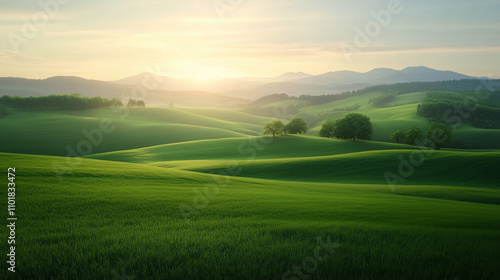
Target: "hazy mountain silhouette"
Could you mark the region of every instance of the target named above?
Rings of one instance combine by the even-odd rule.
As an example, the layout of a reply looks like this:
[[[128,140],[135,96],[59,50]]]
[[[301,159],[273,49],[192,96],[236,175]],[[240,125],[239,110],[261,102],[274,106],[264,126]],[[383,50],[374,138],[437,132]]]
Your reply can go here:
[[[476,78],[474,77],[450,71],[443,71],[421,66],[416,67],[408,67],[402,70],[397,70],[386,68],[377,68],[365,73],[350,71],[342,71],[330,72],[323,74],[291,81],[291,82],[305,84],[329,85],[334,84],[353,84],[357,83],[372,84],[387,84],[409,82],[426,82],[448,80],[454,80]]]
[[[231,90],[246,89],[256,87],[261,85],[264,83],[262,82],[231,78],[227,78],[215,79],[203,81],[191,79],[177,79],[149,73],[143,73],[118,80],[113,82],[117,84],[134,85],[146,86],[147,84],[151,85],[155,85],[157,89],[169,90],[173,90],[177,91],[182,90],[199,90],[211,92],[219,92]]]
[[[197,97],[196,104],[204,100],[213,105],[217,99],[223,104],[241,104],[249,101],[243,99],[255,99],[267,95],[277,93],[285,93],[291,95],[317,95],[336,94],[348,90],[358,90],[369,86],[410,82],[428,82],[448,80],[470,79],[474,77],[450,71],[441,71],[421,66],[397,70],[386,68],[377,68],[365,73],[350,71],[335,71],[313,76],[302,72],[289,72],[276,77],[264,78],[249,77],[240,79],[230,78],[216,79],[204,81],[171,78],[147,73],[143,73],[115,81],[107,81],[90,80],[78,77],[60,76],[40,80],[19,78],[0,78],[0,95],[39,96],[53,94],[69,94],[77,92],[85,96],[100,96],[108,98],[128,96],[135,86],[142,86],[148,90],[150,103],[162,104],[174,101],[192,105],[194,100],[189,101],[188,96]]]

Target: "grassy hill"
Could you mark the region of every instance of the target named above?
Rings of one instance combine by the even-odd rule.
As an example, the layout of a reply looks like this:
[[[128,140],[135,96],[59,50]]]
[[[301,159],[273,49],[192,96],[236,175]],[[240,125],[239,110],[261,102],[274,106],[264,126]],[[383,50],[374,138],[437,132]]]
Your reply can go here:
[[[304,157],[308,157],[343,154],[377,150],[408,149],[417,149],[417,147],[408,145],[400,145],[391,143],[354,141],[343,141],[325,138],[306,136],[290,135],[273,138],[269,136],[204,140],[176,143],[136,149],[90,155],[89,158],[129,162],[144,163],[163,161],[195,160],[210,159],[247,159],[251,157],[253,159],[266,159]]]
[[[422,151],[420,147],[373,141],[345,141],[309,136],[286,135],[275,138],[260,135],[263,125],[271,118],[255,116],[235,111],[194,108],[172,109],[140,108],[119,112],[108,109],[61,111],[10,111],[0,121],[0,168],[16,167],[16,214],[19,218],[16,243],[17,277],[23,279],[196,279],[498,279],[500,275],[500,192],[499,183],[500,149]],[[372,118],[376,139],[385,140],[392,131],[416,125],[426,128],[427,119],[416,116],[416,104],[423,96],[421,92],[399,95],[389,103],[391,107],[377,108],[369,101],[385,93],[376,92],[324,104],[299,108],[303,113],[322,114],[326,118],[342,117],[347,111],[339,109],[353,107]],[[500,130],[483,130],[466,126],[454,132],[455,136],[479,147],[499,147],[496,135]],[[92,153],[80,159],[66,157],[68,146],[74,150],[84,141],[89,141],[82,131],[102,131],[103,123],[114,130],[103,134],[100,144],[91,145]],[[425,153],[425,161],[414,165],[413,173],[391,188],[384,177],[387,171],[400,176],[401,160],[419,161],[418,153]],[[317,247],[329,244],[326,250],[320,247],[323,260],[317,259]],[[8,253],[7,242],[1,242],[0,249]],[[7,187],[0,189],[0,196],[7,197]],[[5,239],[8,233],[4,225],[0,238]],[[8,271],[2,270],[0,279],[7,279]],[[288,106],[290,100],[278,101]]]
[[[412,156],[416,161],[423,155],[423,162],[415,167],[415,172],[401,184],[433,184],[446,185],[496,187],[496,183],[500,177],[492,176],[500,163],[500,151],[477,152],[455,151],[428,151],[414,146],[379,142],[347,141],[305,136],[288,135],[275,138],[269,137],[233,138],[214,140],[203,140],[172,144],[129,150],[90,155],[89,158],[126,162],[143,163],[156,166],[210,173],[224,172],[228,165],[236,164],[242,171],[240,175],[245,177],[300,181],[375,184],[386,184],[387,180],[384,175],[386,171],[398,174],[401,156],[408,162]]]
[[[384,185],[298,182],[217,176],[137,164],[84,159],[61,183],[54,175],[51,163],[66,160],[62,157],[38,156],[0,153],[4,170],[11,165],[17,166],[16,172],[18,216],[22,218],[17,245],[18,269],[17,276],[23,279],[112,279],[116,274],[134,276],[138,279],[197,279],[202,278],[281,279],[288,270],[293,275],[294,266],[302,267],[304,260],[315,257],[315,249],[323,242],[330,250],[320,250],[325,259],[317,262],[313,269],[300,270],[315,279],[454,279],[495,279],[499,276],[500,212],[498,188],[481,188],[471,183],[469,187],[455,187],[434,185],[400,186],[394,194]],[[200,198],[205,186],[218,182],[219,188],[209,188],[209,194]],[[7,197],[6,188],[0,188],[0,195]],[[7,243],[2,241],[1,250],[7,251]],[[9,272],[2,270],[2,279]],[[182,213],[179,208],[192,210]]]
[[[168,143],[173,143],[204,139],[215,139],[233,137],[253,136],[261,134],[262,125],[268,119],[236,112],[222,111],[215,113],[220,119],[209,116],[210,110],[199,111],[204,113],[200,114],[180,109],[137,108],[137,109],[114,111],[110,109],[104,109],[72,111],[14,111],[0,120],[0,129],[4,136],[0,138],[0,151],[36,154],[55,155],[64,155],[68,153],[65,147],[69,146],[76,151],[78,143],[89,139],[82,133],[83,129],[89,132],[100,128],[100,121],[109,120],[114,129],[111,133],[103,133],[103,139],[99,145],[93,145],[92,152],[96,153],[143,147]],[[227,121],[235,117],[236,121]]]
[[[310,106],[302,106],[299,110],[299,115],[315,115],[320,117],[312,118],[315,120],[307,133],[309,135],[319,135],[319,131],[323,120],[330,119],[338,119],[350,112],[356,112],[364,114],[371,118],[374,130],[372,140],[379,141],[389,141],[391,133],[399,129],[404,130],[408,129],[412,125],[420,128],[424,131],[428,129],[429,119],[417,115],[417,106],[425,97],[426,92],[415,92],[398,95],[391,101],[384,105],[384,107],[375,107],[371,101],[378,97],[387,95],[387,93],[375,91],[322,104]],[[473,127],[464,119],[464,125],[458,129],[453,130],[453,134],[452,145],[470,149],[500,149],[500,129],[485,129]],[[283,104],[289,105],[294,100],[287,100],[268,105],[276,106]]]

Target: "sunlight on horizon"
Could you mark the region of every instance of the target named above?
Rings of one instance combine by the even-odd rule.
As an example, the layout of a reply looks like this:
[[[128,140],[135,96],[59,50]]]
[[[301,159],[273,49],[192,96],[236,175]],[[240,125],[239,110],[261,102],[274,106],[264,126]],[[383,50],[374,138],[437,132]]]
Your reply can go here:
[[[0,18],[0,31],[7,36],[0,43],[0,76],[14,76],[30,78],[46,78],[52,76],[78,76],[90,79],[116,80],[147,71],[148,67],[162,66],[171,78],[188,78],[203,81],[217,78],[272,77],[288,72],[303,72],[315,75],[341,70],[364,72],[380,67],[398,69],[414,66],[424,66],[441,70],[449,70],[475,76],[498,76],[500,37],[491,35],[500,32],[496,12],[500,4],[495,1],[483,1],[479,4],[460,0],[453,3],[436,3],[431,6],[425,3],[402,1],[392,9],[388,8],[391,1],[375,1],[368,3],[358,0],[348,2],[319,0],[307,1],[265,1],[261,0],[243,1],[238,5],[221,10],[214,7],[214,2],[189,0],[181,2],[153,1],[148,4],[116,1],[69,2],[48,14],[36,3],[5,3],[3,9],[8,16]],[[39,22],[35,27],[33,17]]]

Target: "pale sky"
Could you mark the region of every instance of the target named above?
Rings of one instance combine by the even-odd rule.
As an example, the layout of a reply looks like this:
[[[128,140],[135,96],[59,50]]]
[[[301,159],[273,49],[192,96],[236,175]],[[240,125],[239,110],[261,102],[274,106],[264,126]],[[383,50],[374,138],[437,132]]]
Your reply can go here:
[[[364,72],[380,67],[402,69],[408,66],[425,66],[442,70],[450,70],[470,75],[500,78],[500,1],[496,0],[418,0],[203,0],[100,1],[52,0],[30,0],[24,1],[0,0],[0,75],[31,78],[46,78],[52,76],[78,76],[90,79],[114,80],[148,71],[179,78],[203,78],[252,76],[265,77],[301,71],[311,74],[321,74],[328,71],[349,70]],[[391,15],[389,21],[385,16],[378,24],[373,14]],[[53,3],[46,12],[38,3]],[[356,47],[355,53],[345,56],[345,50],[355,51],[352,47]],[[219,12],[213,5],[219,4]],[[356,30],[363,30],[360,36]]]

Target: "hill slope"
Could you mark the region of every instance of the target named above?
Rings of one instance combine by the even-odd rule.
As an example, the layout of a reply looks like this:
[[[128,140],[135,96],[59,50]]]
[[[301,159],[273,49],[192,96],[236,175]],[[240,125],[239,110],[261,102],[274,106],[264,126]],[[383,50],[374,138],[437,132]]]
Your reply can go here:
[[[176,106],[217,107],[231,107],[237,104],[244,104],[249,101],[239,98],[234,98],[205,91],[170,91],[162,90],[158,87],[152,88],[145,88],[141,82],[140,88],[136,89],[134,85],[127,85],[94,80],[89,80],[78,77],[53,77],[41,80],[18,78],[0,78],[0,96],[6,95],[26,97],[31,96],[41,96],[53,94],[66,94],[79,93],[83,96],[89,97],[98,96],[109,98],[118,98],[126,102],[134,93],[145,99],[146,105],[167,106],[172,102]]]
[[[130,150],[105,153],[88,156],[89,158],[129,162],[144,163],[151,163],[161,161],[170,161],[216,159],[237,159],[244,160],[249,158],[256,159],[297,158],[333,155],[379,150],[406,149],[418,149],[414,146],[400,145],[390,143],[372,142],[363,142],[343,141],[324,138],[305,136],[295,136],[289,135],[275,138],[269,137],[252,137],[219,139],[195,141],[180,143],[162,145]]]
[[[122,109],[118,111],[109,108],[104,109],[73,111],[16,111],[5,117],[0,119],[0,130],[2,134],[0,141],[0,151],[52,155],[68,155],[68,147],[76,151],[79,144],[84,152],[89,149],[87,145],[81,146],[89,138],[83,133],[84,129],[100,144],[91,146],[92,153],[96,153],[151,146],[161,144],[206,139],[215,139],[233,137],[253,136],[260,135],[262,126],[266,119],[240,113],[227,113],[231,116],[239,116],[240,122],[222,120],[177,109],[139,108],[130,110]],[[103,120],[113,128],[110,133],[103,133],[102,140],[98,141],[100,137],[96,136],[95,131],[100,129],[100,124]],[[223,111],[216,114],[224,115]],[[211,110],[205,110],[206,114]]]
[[[66,158],[0,153],[2,170],[12,163],[17,165],[17,215],[23,219],[16,245],[16,256],[19,260],[17,276],[23,279],[49,278],[54,279],[68,279],[78,277],[88,279],[108,279],[118,272],[141,279],[197,279],[201,278],[264,279],[279,278],[314,254],[318,238],[331,247],[323,261],[319,262],[313,276],[319,278],[359,279],[370,275],[377,278],[404,279],[452,278],[456,275],[469,279],[496,279],[500,274],[498,266],[500,205],[484,204],[482,199],[500,196],[498,190],[472,188],[454,188],[438,186],[400,186],[397,193],[391,193],[386,186],[307,183],[286,182],[217,176],[134,164],[83,159],[78,167],[64,177],[64,184],[55,179],[51,164]],[[205,186],[211,186],[208,196],[200,197]],[[7,188],[1,188],[0,195],[6,196]],[[0,247],[6,252],[8,245],[5,241]],[[219,182],[219,188],[213,189],[213,182]],[[460,201],[467,196],[470,202]],[[9,272],[3,269],[1,277]]]

